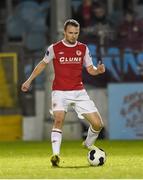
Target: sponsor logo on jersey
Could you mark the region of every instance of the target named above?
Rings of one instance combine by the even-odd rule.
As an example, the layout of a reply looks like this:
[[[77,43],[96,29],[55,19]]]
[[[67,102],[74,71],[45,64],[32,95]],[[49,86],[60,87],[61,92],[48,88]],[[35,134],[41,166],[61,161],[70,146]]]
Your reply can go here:
[[[80,64],[82,59],[82,57],[60,57],[60,59],[59,60],[61,64]]]
[[[77,50],[76,53],[77,56],[81,56],[82,52],[79,50]]]

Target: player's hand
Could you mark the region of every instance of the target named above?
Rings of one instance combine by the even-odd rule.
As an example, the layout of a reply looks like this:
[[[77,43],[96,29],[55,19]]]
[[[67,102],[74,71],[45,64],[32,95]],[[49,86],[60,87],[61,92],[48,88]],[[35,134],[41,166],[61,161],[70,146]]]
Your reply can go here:
[[[26,81],[22,84],[21,89],[23,92],[27,92],[29,90],[31,83],[32,82],[29,82],[28,80]]]
[[[98,64],[97,66],[97,70],[98,74],[101,74],[105,72],[105,65],[103,64]]]

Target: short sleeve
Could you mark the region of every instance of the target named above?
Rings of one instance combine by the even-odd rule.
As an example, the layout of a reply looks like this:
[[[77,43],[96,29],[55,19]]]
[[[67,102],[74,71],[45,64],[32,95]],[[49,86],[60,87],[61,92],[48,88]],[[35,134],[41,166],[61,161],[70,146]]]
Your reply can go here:
[[[53,61],[53,59],[55,56],[53,48],[53,44],[47,48],[45,55],[43,59],[44,62],[47,63],[49,63],[52,59]]]
[[[87,67],[91,65],[93,65],[92,58],[92,57],[89,50],[87,46],[86,45],[85,55],[83,61],[84,59],[83,63],[84,61],[84,66]]]

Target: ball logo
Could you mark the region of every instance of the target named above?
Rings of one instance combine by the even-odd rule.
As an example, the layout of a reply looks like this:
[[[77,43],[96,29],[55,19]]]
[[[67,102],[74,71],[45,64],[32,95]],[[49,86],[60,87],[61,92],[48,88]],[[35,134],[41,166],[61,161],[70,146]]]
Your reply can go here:
[[[81,56],[82,52],[79,50],[77,50],[76,53],[77,56]]]

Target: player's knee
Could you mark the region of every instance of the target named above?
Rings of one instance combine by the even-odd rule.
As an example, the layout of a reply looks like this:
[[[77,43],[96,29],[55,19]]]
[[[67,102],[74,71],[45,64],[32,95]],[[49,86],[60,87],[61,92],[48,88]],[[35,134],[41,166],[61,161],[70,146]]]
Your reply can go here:
[[[54,113],[54,127],[59,128],[61,128],[64,120],[64,114],[62,113]]]
[[[100,130],[103,128],[104,128],[104,123],[102,121],[99,126]]]
[[[54,124],[57,128],[58,127],[62,125],[62,120],[60,119],[55,119]]]
[[[101,131],[101,130],[104,126],[103,122],[98,122],[97,124],[97,122],[93,125],[93,129],[96,131]]]

